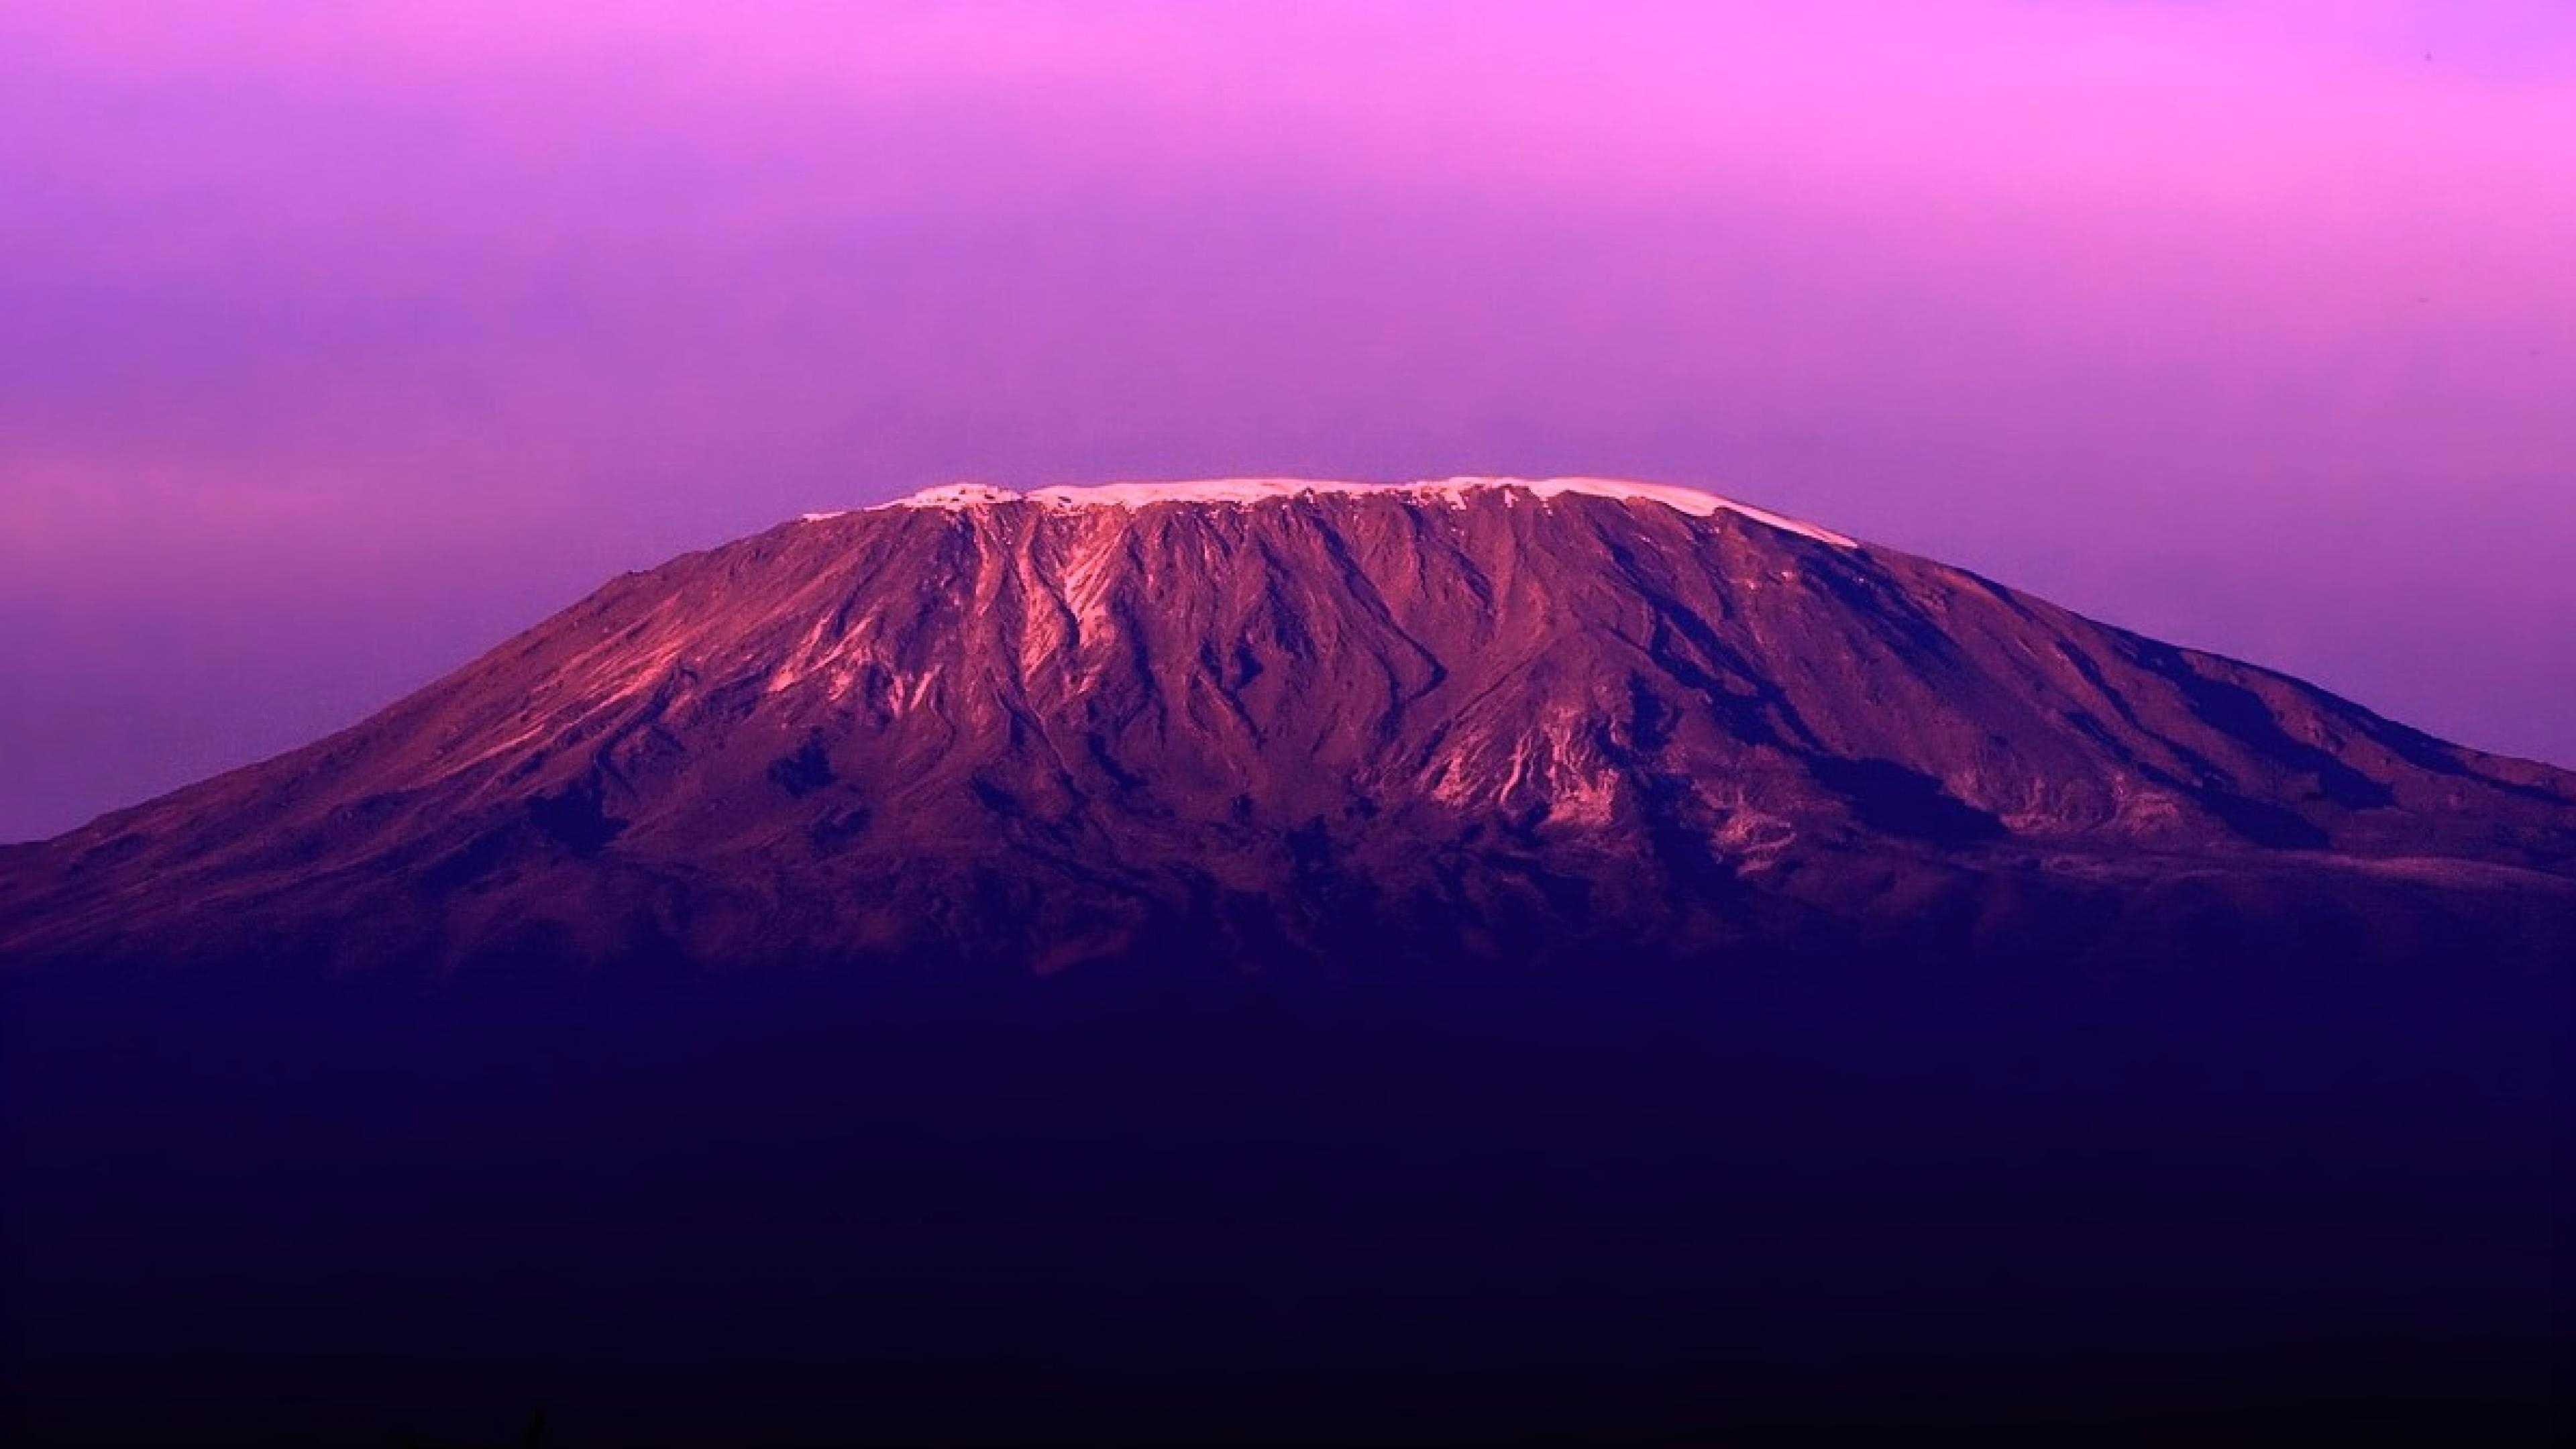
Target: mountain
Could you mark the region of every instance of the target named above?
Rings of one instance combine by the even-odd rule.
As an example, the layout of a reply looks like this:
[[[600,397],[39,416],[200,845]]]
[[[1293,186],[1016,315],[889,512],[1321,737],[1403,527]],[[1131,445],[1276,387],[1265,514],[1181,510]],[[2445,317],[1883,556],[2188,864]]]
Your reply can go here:
[[[542,1405],[566,1444],[1796,1443],[2565,1442],[2576,1199],[2576,775],[2448,745],[2273,672],[2138,637],[1948,567],[1692,491],[1590,480],[1459,480],[1395,487],[1261,480],[1015,492],[963,487],[797,522],[626,578],[353,729],[0,858],[0,1431],[10,1444],[486,1442]]]
[[[2356,938],[2457,929],[2533,911],[2560,920],[2576,873],[2576,774],[2448,745],[2273,672],[2136,637],[1955,569],[1689,490],[1608,481],[1455,480],[1391,488],[1271,479],[1013,492],[965,486],[800,522],[629,576],[352,730],[0,859],[0,957],[16,961],[304,960],[337,969],[444,971],[499,959],[724,963],[937,958],[1044,972],[1182,946],[1251,966],[1394,957],[1776,947],[1894,932],[1913,940],[2115,955],[2204,917],[2323,901]]]

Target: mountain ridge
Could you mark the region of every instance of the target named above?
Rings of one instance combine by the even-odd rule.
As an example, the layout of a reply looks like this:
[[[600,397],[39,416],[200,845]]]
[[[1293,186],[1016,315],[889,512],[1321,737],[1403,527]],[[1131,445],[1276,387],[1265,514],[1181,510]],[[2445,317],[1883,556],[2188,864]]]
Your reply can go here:
[[[348,731],[0,858],[0,1137],[11,1172],[0,1338],[27,1443],[349,1443],[445,1409],[474,1424],[531,1402],[596,1443],[1887,1442],[1946,1428],[1981,1442],[2173,1442],[2224,1425],[2270,1442],[2563,1442],[2576,930],[2576,776],[2452,747],[2282,675],[2119,631],[1946,565],[1651,498],[1438,488],[1079,506],[987,496],[796,522],[627,576]]]
[[[1387,487],[1269,479],[1036,491],[935,490],[874,508],[806,518],[631,574],[346,732],[0,857],[0,952],[49,958],[155,955],[154,943],[351,933],[353,961],[413,934],[444,960],[552,932],[603,958],[649,938],[700,960],[743,950],[899,952],[979,939],[977,898],[1036,922],[1004,956],[1112,955],[1153,920],[1248,911],[1313,950],[1372,915],[1477,919],[1476,937],[1599,925],[1611,901],[1649,938],[1732,943],[1909,911],[1906,889],[1981,896],[2002,879],[2081,899],[2207,870],[2538,890],[2576,873],[2576,774],[2450,746],[2285,675],[2120,631],[1969,573],[1691,490],[1590,480],[1470,480]]]
[[[1524,497],[1540,501],[1570,495],[1653,502],[1696,517],[1724,511],[1785,531],[1843,547],[1858,547],[1856,541],[1806,521],[1688,486],[1586,476],[1529,479],[1495,476],[1459,476],[1388,484],[1292,477],[1249,477],[1047,486],[1025,491],[974,483],[939,485],[869,508],[804,513],[799,521],[816,522],[884,508],[964,508],[1026,502],[1054,508],[1118,507],[1139,508],[1163,504],[1239,506],[1291,502],[1336,495],[1387,498],[1464,508],[1471,495],[1493,495],[1509,506]]]

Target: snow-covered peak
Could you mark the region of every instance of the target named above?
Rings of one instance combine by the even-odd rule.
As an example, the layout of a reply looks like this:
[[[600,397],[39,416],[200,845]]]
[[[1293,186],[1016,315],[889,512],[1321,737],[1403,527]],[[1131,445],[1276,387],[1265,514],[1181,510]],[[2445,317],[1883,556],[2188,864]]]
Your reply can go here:
[[[1026,504],[1065,509],[1109,507],[1136,508],[1167,503],[1243,506],[1325,494],[1394,494],[1461,507],[1470,495],[1501,489],[1547,499],[1569,494],[1652,502],[1697,517],[1729,512],[1775,528],[1840,547],[1855,547],[1853,540],[1821,527],[1708,493],[1680,486],[1596,478],[1524,479],[1463,477],[1392,485],[1290,478],[1240,478],[1169,482],[1126,482],[1087,486],[1052,486],[1024,492],[964,482],[924,490],[884,507],[962,509],[997,504]]]

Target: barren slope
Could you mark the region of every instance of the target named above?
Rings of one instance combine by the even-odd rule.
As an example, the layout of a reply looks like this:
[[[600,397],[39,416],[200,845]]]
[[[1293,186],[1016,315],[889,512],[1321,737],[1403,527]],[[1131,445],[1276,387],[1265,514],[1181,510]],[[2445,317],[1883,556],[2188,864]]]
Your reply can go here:
[[[0,949],[17,958],[317,957],[339,965],[444,964],[497,954],[765,959],[926,949],[1050,968],[1178,931],[1254,956],[1333,954],[1355,938],[1484,951],[1617,941],[1719,943],[1938,918],[1971,935],[2056,910],[2102,924],[2182,888],[2270,909],[2283,890],[2381,902],[2434,886],[2562,904],[2576,845],[2576,776],[2447,745],[2275,673],[2126,634],[1960,571],[1693,493],[1583,480],[1529,485],[1464,480],[1395,490],[1258,481],[1009,494],[968,488],[801,522],[621,579],[479,661],[337,737],[96,823],[0,864]]]

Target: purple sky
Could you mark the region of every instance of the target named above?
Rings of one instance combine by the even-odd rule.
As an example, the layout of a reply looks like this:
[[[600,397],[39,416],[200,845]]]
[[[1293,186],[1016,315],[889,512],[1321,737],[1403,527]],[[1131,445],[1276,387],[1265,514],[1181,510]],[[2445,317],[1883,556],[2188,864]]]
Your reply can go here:
[[[0,18],[0,840],[37,836],[350,722],[625,569],[823,508],[963,478],[1010,484],[1227,474],[1611,473],[1698,484],[1967,565],[2122,624],[2284,668],[2469,744],[2576,763],[2576,10],[2564,0],[1784,0],[1777,4],[864,5],[846,0],[448,0],[10,0]]]

